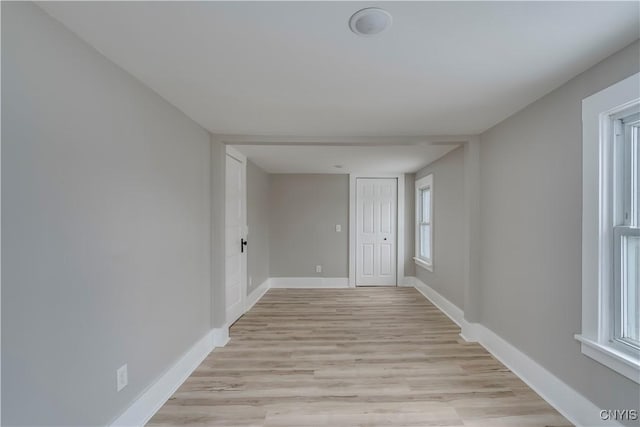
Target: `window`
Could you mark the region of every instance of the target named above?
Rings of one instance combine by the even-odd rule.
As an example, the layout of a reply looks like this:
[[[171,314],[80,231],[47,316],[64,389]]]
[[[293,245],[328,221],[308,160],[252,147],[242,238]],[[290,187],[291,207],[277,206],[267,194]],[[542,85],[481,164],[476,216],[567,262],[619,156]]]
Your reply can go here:
[[[414,259],[417,265],[425,268],[430,271],[433,271],[433,175],[431,174],[416,181],[416,246]]]
[[[612,117],[613,143],[613,207],[613,241],[614,253],[613,260],[614,282],[614,323],[613,338],[621,350],[640,350],[640,242],[639,181],[638,165],[639,161],[639,148],[640,110],[637,104]]]
[[[583,164],[582,265],[583,294],[582,307],[582,332],[575,337],[581,342],[582,353],[588,356],[640,384],[640,149],[640,77],[639,73],[583,100]]]

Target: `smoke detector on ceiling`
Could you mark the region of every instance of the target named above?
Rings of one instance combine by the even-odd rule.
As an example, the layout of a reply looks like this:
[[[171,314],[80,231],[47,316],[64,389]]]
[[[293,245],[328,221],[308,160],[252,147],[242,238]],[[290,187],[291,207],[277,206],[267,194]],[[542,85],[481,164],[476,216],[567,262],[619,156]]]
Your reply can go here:
[[[378,34],[390,27],[392,20],[391,15],[385,10],[378,8],[366,8],[358,11],[352,15],[349,21],[350,29],[356,34],[364,36],[370,36]]]

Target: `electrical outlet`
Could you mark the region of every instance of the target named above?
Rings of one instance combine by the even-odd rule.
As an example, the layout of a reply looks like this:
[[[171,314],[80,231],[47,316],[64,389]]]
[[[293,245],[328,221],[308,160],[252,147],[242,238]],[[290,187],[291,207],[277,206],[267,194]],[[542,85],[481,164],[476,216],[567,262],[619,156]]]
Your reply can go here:
[[[117,370],[116,375],[117,373],[117,389],[118,393],[120,391],[128,385],[128,379],[127,364],[125,364]]]
[[[336,224],[335,229],[336,232],[341,232],[341,226],[340,224]]]
[[[316,265],[316,273],[321,273],[322,271],[322,266],[320,265]]]

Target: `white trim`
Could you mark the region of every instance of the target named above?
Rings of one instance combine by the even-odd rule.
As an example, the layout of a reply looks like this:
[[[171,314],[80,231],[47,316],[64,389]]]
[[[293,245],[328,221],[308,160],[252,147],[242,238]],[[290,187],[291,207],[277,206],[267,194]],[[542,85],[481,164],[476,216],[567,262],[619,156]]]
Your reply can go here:
[[[456,305],[451,302],[435,290],[416,277],[407,277],[405,281],[405,286],[413,287],[418,291],[456,324],[461,328],[460,336],[468,342],[475,342],[473,328],[477,324],[468,322],[464,316],[464,311]]]
[[[611,167],[612,148],[609,116],[625,109],[640,100],[640,73],[637,73],[601,91],[586,98],[582,102],[583,145],[582,230],[582,318],[581,333],[575,336],[580,341],[583,354],[637,382],[640,377],[640,364],[623,366],[613,355],[617,353],[609,344],[612,337],[613,277],[613,225]],[[626,375],[630,369],[636,371],[632,376]]]
[[[268,291],[270,287],[270,283],[271,279],[268,278],[248,295],[246,302],[245,309],[245,313],[251,309],[264,295]]]
[[[483,325],[475,324],[475,339],[495,357],[573,424],[577,426],[621,426],[618,422],[611,421],[605,422],[599,417],[600,409],[586,398],[508,342]]]
[[[246,163],[246,156],[239,151],[235,148],[229,145],[225,145],[225,150],[226,154],[230,155],[238,160],[243,163]]]
[[[413,282],[413,286],[428,299],[446,315],[462,328],[461,336],[467,341],[477,342],[509,369],[568,420],[577,426],[622,426],[614,421],[604,421],[600,419],[600,409],[586,398],[536,362],[528,356],[488,328],[481,324],[468,322],[464,317],[464,312],[430,287],[417,278],[412,278],[407,282]]]
[[[640,358],[633,358],[629,353],[621,352],[610,346],[603,345],[580,335],[576,334],[575,339],[581,342],[581,350],[583,354],[593,359],[637,383],[640,383]]]
[[[432,264],[428,264],[427,262],[422,259],[417,257],[413,257],[413,259],[416,265],[425,269],[431,272],[433,272],[433,268]]]
[[[226,346],[230,340],[229,331],[229,326],[224,326],[220,328],[216,328],[212,329],[211,334],[214,348]]]
[[[355,173],[349,174],[349,240],[348,287],[356,287],[356,243],[357,239],[356,226],[357,178],[397,178],[397,200],[396,239],[396,286],[401,286],[404,282],[404,268],[405,260],[404,247],[405,239],[404,232],[405,226],[404,222],[405,200],[405,174]]]
[[[349,282],[348,278],[336,278],[314,277],[280,277],[278,278],[270,278],[270,288],[289,288],[293,289],[316,288],[349,288]]]
[[[480,323],[470,322],[465,319],[464,318],[461,327],[461,331],[459,335],[467,342],[479,342],[479,336],[481,336],[480,329],[482,326]]]
[[[220,328],[212,330],[197,342],[171,367],[154,383],[150,386],[113,422],[110,426],[125,427],[144,426],[151,418],[177,390],[210,353],[216,347],[223,347],[228,341],[228,328]]]
[[[413,281],[413,287],[422,294],[434,305],[460,327],[465,323],[463,310],[448,300],[432,288],[414,276]]]

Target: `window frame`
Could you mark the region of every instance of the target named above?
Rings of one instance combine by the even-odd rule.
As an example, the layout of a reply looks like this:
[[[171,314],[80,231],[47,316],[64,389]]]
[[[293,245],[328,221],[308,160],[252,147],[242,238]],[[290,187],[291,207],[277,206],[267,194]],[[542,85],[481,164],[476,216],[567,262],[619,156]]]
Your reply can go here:
[[[415,181],[415,202],[416,206],[415,217],[415,255],[413,259],[417,265],[433,273],[434,263],[433,265],[434,251],[433,241],[434,239],[434,196],[433,173],[431,173]],[[429,222],[425,224],[430,227],[429,239],[428,243],[430,256],[429,258],[421,256],[422,231],[421,231],[423,223],[422,219],[423,215],[422,207],[423,203],[422,198],[422,192],[427,189],[430,191],[429,204]]]
[[[619,229],[630,224],[621,223],[620,209],[627,203],[620,199],[619,188],[615,186],[622,176],[620,160],[625,156],[618,151],[619,143],[616,139],[616,117],[640,104],[640,72],[582,100],[583,149],[583,196],[582,219],[582,331],[574,337],[581,342],[582,353],[634,381],[640,384],[640,350],[621,342],[618,338],[619,330],[615,324],[620,320],[619,280],[620,272],[616,272],[616,262],[620,262]]]
[[[611,117],[612,123],[612,138],[614,155],[613,160],[613,228],[613,319],[612,344],[623,352],[640,353],[640,342],[626,338],[626,289],[624,285],[623,266],[626,258],[624,244],[627,238],[640,236],[640,217],[638,213],[638,166],[640,162],[638,148],[639,127],[640,123],[640,101],[631,107]]]

